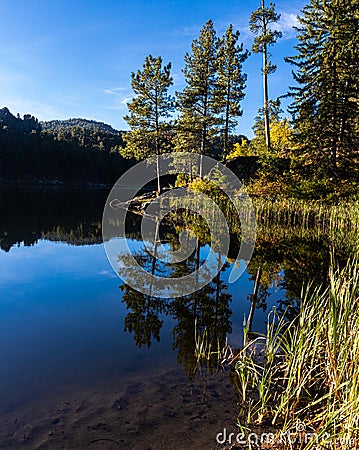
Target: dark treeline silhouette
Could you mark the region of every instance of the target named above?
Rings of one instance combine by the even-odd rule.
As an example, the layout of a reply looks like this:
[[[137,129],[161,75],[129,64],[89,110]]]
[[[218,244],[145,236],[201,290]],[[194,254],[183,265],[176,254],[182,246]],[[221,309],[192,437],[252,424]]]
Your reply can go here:
[[[23,119],[15,116],[5,107],[0,110],[0,181],[16,181],[54,184],[69,183],[103,183],[112,184],[127,170],[135,163],[134,159],[123,158],[125,142],[123,138],[126,132],[113,129],[110,125],[100,122],[84,119],[55,120],[47,122],[40,122],[34,117],[26,114]],[[219,158],[222,144],[220,139],[213,139],[212,146],[212,154]],[[248,139],[241,135],[232,135],[230,138],[231,144]],[[173,151],[173,144],[167,149]],[[166,178],[165,184],[169,184]]]
[[[7,252],[14,246],[22,244],[29,246],[35,245],[41,239],[63,242],[74,245],[102,244],[102,220],[103,210],[109,191],[108,189],[83,189],[47,187],[37,188],[6,186],[0,189],[0,249]],[[139,216],[128,214],[127,221],[129,229],[138,228]]]
[[[25,115],[23,119],[14,116],[6,107],[0,110],[0,180],[35,180],[46,183],[52,180],[59,180],[63,182],[75,182],[112,183],[132,165],[132,161],[126,160],[119,154],[119,150],[123,145],[123,132],[117,131],[111,127],[101,123],[82,119],[72,119],[68,121],[57,121],[41,123],[31,115]]]
[[[65,189],[38,189],[6,188],[0,190],[0,248],[7,252],[13,246],[22,243],[27,246],[35,245],[39,239],[46,239],[54,241],[61,241],[76,245],[102,243],[101,226],[102,211],[108,192],[104,189],[69,191]]]

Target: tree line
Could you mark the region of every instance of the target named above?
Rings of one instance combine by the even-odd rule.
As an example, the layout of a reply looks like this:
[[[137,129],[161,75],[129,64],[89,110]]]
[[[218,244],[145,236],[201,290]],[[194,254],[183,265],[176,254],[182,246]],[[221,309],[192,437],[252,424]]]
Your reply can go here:
[[[147,56],[142,68],[131,75],[134,98],[128,105],[129,112],[125,118],[130,127],[130,132],[119,132],[104,124],[78,119],[41,123],[29,114],[22,118],[13,116],[7,108],[0,109],[0,179],[28,179],[112,183],[136,160],[170,151],[186,151],[208,155],[225,162],[237,156],[260,156],[262,170],[273,178],[278,158],[287,158],[290,162],[290,169],[302,177],[339,180],[357,178],[358,167],[359,127],[359,0],[310,0],[298,17],[297,41],[292,54],[284,58],[293,68],[294,85],[282,94],[292,100],[289,110],[292,119],[284,118],[279,99],[270,99],[270,75],[276,71],[270,50],[282,36],[277,26],[281,19],[274,4],[260,0],[259,8],[250,15],[249,28],[253,34],[252,49],[245,49],[238,32],[230,24],[222,37],[218,36],[211,19],[205,24],[184,59],[185,88],[171,96],[170,90],[173,85],[170,63],[164,63],[161,57]],[[248,78],[243,67],[251,52],[262,54],[263,94],[263,103],[254,122],[254,137],[250,142],[245,136],[235,134],[243,112],[242,104]]]
[[[124,156],[139,159],[169,151],[186,151],[209,155],[225,162],[230,156],[258,155],[266,158],[288,157],[297,171],[306,167],[318,174],[338,179],[357,175],[359,137],[359,0],[329,0],[325,2],[312,0],[303,9],[298,19],[296,30],[298,42],[293,49],[294,54],[284,59],[293,66],[293,77],[296,84],[282,95],[293,99],[289,109],[291,120],[283,118],[279,99],[269,99],[269,75],[275,72],[276,67],[271,61],[269,50],[281,37],[281,32],[276,29],[280,18],[272,2],[266,7],[265,0],[261,0],[260,7],[251,14],[249,27],[254,36],[252,52],[262,54],[263,104],[254,123],[255,138],[250,142],[245,139],[235,142],[231,138],[243,112],[241,102],[245,95],[247,76],[243,71],[243,64],[250,54],[239,40],[241,34],[230,25],[223,36],[217,37],[213,23],[210,19],[201,30],[198,38],[193,41],[191,51],[185,55],[183,72],[185,80],[185,88],[172,96],[169,91],[174,82],[171,73],[171,63],[164,64],[161,57],[147,56],[142,69],[131,74],[134,97],[128,105],[129,112],[125,119],[132,130],[124,136],[125,146],[121,152]],[[199,176],[203,175],[199,166]]]
[[[40,123],[33,116],[25,115],[23,119],[13,116],[7,108],[3,108],[0,112],[0,179],[43,182],[44,183],[54,181],[82,183],[86,182],[101,183],[114,183],[122,173],[132,165],[133,161],[125,160],[120,154],[119,150],[123,145],[123,132],[118,131],[107,125],[82,119],[72,119],[68,121],[57,121]]]

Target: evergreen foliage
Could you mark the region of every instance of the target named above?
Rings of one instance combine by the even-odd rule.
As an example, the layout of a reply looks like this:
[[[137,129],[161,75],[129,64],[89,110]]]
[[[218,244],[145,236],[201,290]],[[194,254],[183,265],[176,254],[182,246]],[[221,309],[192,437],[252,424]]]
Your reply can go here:
[[[122,155],[126,157],[133,157],[138,160],[154,155],[158,156],[168,148],[169,138],[169,124],[167,120],[174,107],[172,98],[168,92],[169,87],[174,83],[170,74],[171,66],[171,62],[162,68],[162,57],[147,56],[142,70],[132,73],[132,86],[135,96],[132,101],[128,104],[129,114],[125,118],[132,130],[125,137],[126,147],[122,150]],[[161,189],[160,182],[160,172],[159,161],[157,157],[157,167],[158,193]]]
[[[282,117],[279,100],[269,100],[268,76],[275,71],[268,48],[276,43],[282,34],[275,27],[280,18],[273,3],[266,6],[265,0],[261,0],[261,6],[251,14],[249,26],[255,36],[252,51],[263,55],[263,77],[264,101],[253,127],[255,136],[250,143],[244,136],[233,134],[243,110],[241,106],[247,79],[242,67],[249,54],[239,42],[240,35],[230,24],[222,37],[217,36],[212,20],[208,20],[192,44],[191,52],[185,55],[184,77],[186,85],[182,92],[176,92],[176,105],[169,91],[173,83],[170,64],[164,65],[161,57],[147,56],[142,69],[131,74],[134,97],[128,105],[129,112],[125,119],[131,128],[129,132],[118,131],[103,123],[84,119],[72,119],[61,121],[40,122],[33,116],[16,117],[6,108],[0,109],[0,180],[35,180],[43,182],[53,179],[80,182],[112,183],[137,160],[174,150],[199,153],[224,161],[237,157],[258,155],[261,169],[257,174],[257,181],[262,177],[261,187],[270,179],[279,185],[313,185],[313,195],[319,184],[329,185],[358,177],[359,156],[359,0],[309,0],[298,20],[296,54],[285,59],[294,66],[293,76],[297,86],[290,87],[292,123]],[[157,158],[157,190],[161,191],[159,158]],[[202,177],[202,162],[199,168],[193,166],[193,175]],[[176,117],[176,126],[171,122]]]
[[[296,67],[292,75],[299,86],[292,87],[290,92],[294,99],[291,107],[299,151],[298,155],[303,161],[313,163],[336,177],[354,167],[358,162],[359,128],[358,124],[359,108],[359,0],[334,0],[328,1],[310,0],[299,18],[300,25],[297,29],[298,44],[295,48],[297,52],[296,56],[285,58]]]
[[[240,105],[245,95],[244,90],[246,86],[247,75],[242,72],[242,64],[247,59],[249,52],[243,50],[243,44],[237,44],[240,35],[239,31],[234,32],[231,24],[226,31],[224,36],[219,41],[219,47],[217,53],[217,65],[218,77],[216,81],[216,86],[215,97],[217,110],[220,115],[222,126],[221,134],[223,135],[223,145],[222,158],[225,162],[230,148],[230,135],[234,128],[238,123],[238,117],[242,116],[243,112]]]
[[[177,93],[179,116],[175,139],[175,151],[193,151],[205,155],[211,155],[225,160],[233,144],[231,134],[238,121],[238,117],[242,115],[240,103],[244,96],[246,76],[242,71],[242,65],[248,56],[248,52],[243,50],[243,44],[238,44],[239,32],[234,32],[232,24],[228,28],[224,36],[220,38],[217,37],[213,22],[209,19],[202,29],[198,38],[193,41],[191,54],[187,53],[185,57],[185,67],[183,71],[187,85],[183,91]],[[201,177],[202,166],[199,173]]]
[[[185,56],[185,67],[183,71],[186,82],[186,86],[183,92],[177,92],[178,106],[180,117],[177,128],[177,134],[175,142],[175,149],[178,151],[193,151],[205,155],[210,153],[210,146],[209,141],[216,133],[216,128],[218,121],[216,114],[215,89],[215,84],[217,73],[216,53],[218,46],[218,41],[212,20],[209,20],[202,29],[198,38],[193,41],[191,54],[187,53]],[[202,170],[202,164],[200,170],[200,177]]]
[[[100,131],[117,135],[122,133],[111,126],[105,123],[93,120],[86,119],[82,118],[71,118],[66,120],[57,120],[45,121],[39,122],[43,130],[60,131],[66,129],[77,128],[88,129],[94,131]]]
[[[88,126],[84,127],[68,125],[83,123],[83,119],[73,119],[64,122],[60,121],[41,123],[31,115],[25,115],[23,119],[14,116],[6,107],[0,110],[0,179],[13,180],[50,182],[54,180],[65,182],[76,182],[113,183],[134,162],[125,160],[119,155],[119,150],[123,145],[122,137],[124,133],[111,128],[112,132],[97,128],[96,122],[86,120]]]

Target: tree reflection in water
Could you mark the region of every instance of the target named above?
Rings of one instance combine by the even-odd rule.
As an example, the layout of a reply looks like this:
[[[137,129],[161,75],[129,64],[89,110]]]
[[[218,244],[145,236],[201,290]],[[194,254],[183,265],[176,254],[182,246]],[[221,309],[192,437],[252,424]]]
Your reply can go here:
[[[331,232],[307,226],[282,226],[262,222],[257,230],[256,245],[253,256],[241,280],[250,281],[248,293],[240,293],[241,279],[234,285],[228,285],[228,275],[233,263],[232,257],[237,256],[241,230],[234,216],[230,222],[231,241],[230,253],[224,266],[217,276],[206,286],[192,295],[169,300],[139,293],[125,285],[121,286],[122,299],[128,309],[124,324],[126,332],[132,333],[137,346],[149,346],[160,340],[162,326],[166,317],[171,317],[175,323],[172,330],[172,346],[189,377],[193,378],[198,371],[216,370],[220,365],[215,351],[226,344],[226,337],[232,332],[233,322],[242,322],[244,316],[233,318],[234,305],[242,304],[241,313],[251,320],[253,333],[257,331],[258,318],[264,321],[268,310],[275,304],[280,315],[287,311],[288,318],[292,318],[298,313],[298,302],[303,286],[312,281],[315,286],[326,282],[332,250],[339,264],[343,264],[350,255],[358,255],[359,237],[356,232],[342,231]],[[39,239],[64,242],[74,245],[88,245],[101,243],[101,223],[103,208],[108,194],[107,190],[25,189],[3,188],[0,192],[0,248],[7,253],[15,244],[35,245]],[[194,214],[190,218],[180,213],[168,218],[167,222],[158,229],[159,240],[171,250],[179,249],[178,237],[186,224],[197,240],[196,248],[187,260],[171,265],[157,258],[155,249],[151,253],[141,247],[136,256],[140,264],[149,272],[161,276],[180,277],[192,272],[201,265],[206,255],[210,238],[209,227]],[[128,237],[139,244],[141,217],[128,213],[127,220]],[[199,341],[208,351],[207,358],[197,350]],[[256,278],[258,290],[254,300],[253,293]],[[238,348],[242,343],[238,340],[232,344]],[[224,257],[217,253],[218,263]]]
[[[239,298],[234,288],[230,289],[225,275],[230,269],[233,262],[229,258],[223,268],[209,284],[192,295],[173,299],[157,298],[141,294],[126,286],[122,286],[123,300],[126,304],[128,311],[125,321],[125,330],[133,333],[136,344],[149,346],[155,341],[159,341],[164,315],[170,316],[176,322],[171,332],[173,339],[173,349],[177,351],[177,359],[190,379],[194,378],[198,372],[205,373],[212,373],[220,367],[220,353],[216,350],[222,350],[226,344],[226,338],[232,333],[232,300],[243,302],[246,298]],[[349,255],[359,251],[358,237],[341,234],[330,236],[312,229],[280,227],[267,224],[261,226],[258,232],[255,251],[246,272],[243,276],[253,283],[254,291],[248,293],[245,316],[253,332],[257,331],[254,327],[256,311],[260,310],[267,313],[273,304],[272,295],[277,292],[275,302],[279,315],[286,313],[289,319],[294,317],[298,312],[298,301],[304,285],[312,280],[317,286],[326,281],[330,262],[330,252],[334,249],[338,261],[344,263]],[[194,271],[202,263],[210,238],[207,230],[200,224],[186,220],[186,227],[190,227],[197,237],[197,246],[191,257],[184,261],[171,265],[162,262],[144,251],[136,255],[137,260],[149,271],[158,275],[181,277]],[[175,250],[178,245],[178,235],[182,228],[181,223],[172,223],[173,227],[166,229],[165,238],[168,246]],[[231,249],[236,254],[238,240],[234,234]],[[207,354],[199,354],[198,347],[199,343],[207,350]],[[217,254],[219,265],[222,256]]]

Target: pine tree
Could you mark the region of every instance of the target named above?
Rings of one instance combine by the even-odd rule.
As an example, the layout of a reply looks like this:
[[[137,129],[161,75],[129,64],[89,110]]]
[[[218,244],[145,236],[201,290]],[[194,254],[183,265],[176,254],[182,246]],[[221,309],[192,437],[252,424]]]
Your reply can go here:
[[[293,116],[297,140],[303,154],[309,161],[320,165],[325,171],[338,176],[338,169],[345,171],[350,163],[354,161],[358,152],[359,138],[358,120],[359,108],[359,0],[335,0],[327,1],[311,0],[309,5],[304,8],[299,19],[300,27],[297,28],[298,45],[296,47],[297,55],[285,59],[295,65],[294,78],[300,87],[292,87],[290,92],[294,99],[291,109]]]
[[[256,53],[262,53],[263,57],[263,68],[262,66],[263,80],[264,104],[263,103],[266,144],[267,149],[270,150],[270,128],[269,105],[268,80],[268,76],[276,71],[276,66],[270,62],[270,54],[268,51],[268,46],[275,44],[282,35],[281,31],[274,30],[271,26],[279,21],[280,15],[275,12],[275,4],[271,3],[269,7],[265,7],[265,0],[262,0],[261,6],[251,14],[249,26],[251,31],[255,34],[254,43],[251,50]]]
[[[161,191],[160,176],[159,155],[169,146],[166,138],[169,126],[167,119],[173,110],[173,100],[167,90],[174,83],[170,74],[171,66],[171,62],[162,68],[162,58],[150,55],[146,57],[143,69],[131,74],[132,80],[132,86],[135,96],[132,101],[128,104],[129,114],[125,119],[131,127],[131,131],[124,136],[126,146],[122,152],[122,155],[128,158],[134,157],[139,160],[147,157],[156,155],[157,159],[157,188],[159,193]]]
[[[192,44],[192,53],[185,54],[185,67],[183,71],[185,78],[187,84],[183,92],[177,94],[180,116],[177,128],[176,143],[175,147],[177,151],[193,151],[198,152],[202,155],[210,153],[210,139],[217,131],[216,126],[218,122],[216,116],[215,94],[216,70],[216,53],[218,45],[218,41],[214,28],[213,23],[210,19],[202,29],[198,39],[194,40]],[[202,161],[201,159],[199,175],[202,178]]]
[[[223,130],[223,159],[225,162],[229,151],[229,136],[231,131],[238,123],[238,117],[242,116],[243,112],[240,106],[240,102],[245,96],[244,92],[247,76],[242,71],[242,63],[247,59],[249,52],[243,50],[243,44],[238,45],[237,43],[240,35],[239,31],[233,32],[233,27],[231,24],[226,31],[225,35],[220,39],[217,54],[217,63],[218,79],[216,83],[216,90],[215,95],[217,111],[222,116]]]

